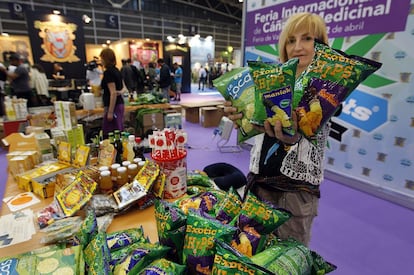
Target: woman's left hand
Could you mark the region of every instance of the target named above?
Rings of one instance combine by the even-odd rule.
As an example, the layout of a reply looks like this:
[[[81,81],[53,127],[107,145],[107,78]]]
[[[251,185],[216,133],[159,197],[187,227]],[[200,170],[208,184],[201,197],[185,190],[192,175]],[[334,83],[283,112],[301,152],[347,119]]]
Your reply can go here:
[[[107,119],[110,123],[112,121],[114,117],[113,113],[108,112],[107,115]]]
[[[295,133],[293,136],[284,133],[282,128],[282,124],[280,120],[276,120],[274,126],[272,126],[268,120],[264,120],[264,127],[253,126],[258,130],[261,131],[264,131],[268,136],[277,138],[278,140],[287,145],[290,145],[295,144],[301,139],[301,135],[300,134],[297,130],[298,128],[298,124],[297,115],[295,111],[292,112],[291,120],[293,125],[293,129]]]

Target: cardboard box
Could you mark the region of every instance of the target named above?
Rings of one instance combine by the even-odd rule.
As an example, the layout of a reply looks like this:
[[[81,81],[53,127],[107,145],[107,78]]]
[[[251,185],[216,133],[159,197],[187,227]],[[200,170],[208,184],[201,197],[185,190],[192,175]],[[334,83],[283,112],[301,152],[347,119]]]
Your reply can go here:
[[[57,162],[49,163],[44,165],[22,173],[16,176],[16,182],[19,188],[25,191],[29,192],[33,192],[43,198],[52,197],[54,194],[55,178],[58,173],[65,173],[74,169],[67,164]]]
[[[182,127],[182,117],[181,113],[168,113],[164,115],[164,120],[165,128],[170,128],[181,129]]]
[[[11,158],[8,162],[9,167],[9,171],[13,177],[15,177],[19,174],[27,171],[34,168],[33,162],[32,161],[29,156],[19,155],[21,156],[16,156]]]
[[[200,116],[199,111],[200,113],[200,108],[198,107],[189,107],[185,109],[185,115],[186,121],[193,123],[199,123],[200,121]]]
[[[67,101],[57,101],[55,103],[54,102],[56,118],[57,126],[62,128],[65,129],[72,129],[72,128],[77,126],[78,122],[76,112],[76,108],[75,103]]]
[[[164,116],[163,118],[163,113],[159,112],[155,113],[151,113],[145,114],[143,116],[143,124],[144,128],[146,126],[158,125],[162,124],[163,126],[163,122]]]
[[[200,118],[200,122],[203,127],[216,127],[219,125],[223,112],[221,111],[216,107],[204,107],[200,108],[200,110],[201,114]]]
[[[53,197],[55,192],[55,190],[56,178],[58,174],[63,174],[71,172],[72,172],[77,169],[73,167],[69,167],[64,169],[60,170],[44,175],[34,178],[33,178],[31,182],[32,192],[45,199],[46,198]]]

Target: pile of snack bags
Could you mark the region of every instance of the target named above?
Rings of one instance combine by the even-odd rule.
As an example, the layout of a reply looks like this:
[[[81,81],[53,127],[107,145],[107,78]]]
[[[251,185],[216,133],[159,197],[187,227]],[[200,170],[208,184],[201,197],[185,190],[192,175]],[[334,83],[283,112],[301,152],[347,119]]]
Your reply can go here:
[[[188,186],[186,195],[174,201],[167,201],[155,197],[153,201],[159,242],[151,243],[145,235],[143,228],[133,228],[110,233],[105,232],[112,219],[101,220],[109,213],[115,214],[116,204],[109,202],[104,195],[95,194],[85,207],[85,217],[74,216],[59,220],[45,228],[44,232],[53,232],[57,239],[48,239],[46,247],[30,252],[0,259],[0,265],[13,274],[56,274],[63,272],[62,274],[325,274],[337,269],[334,265],[326,261],[319,255],[294,239],[280,240],[272,233],[291,217],[290,212],[259,200],[250,192],[243,201],[238,192],[232,188],[227,191],[220,190],[204,172],[196,170],[188,172],[187,182]]]
[[[282,64],[269,64],[258,61],[248,61],[248,66],[234,69],[213,81],[214,84],[225,99],[231,101],[233,106],[237,108],[237,111],[242,113],[243,117],[235,122],[238,126],[238,141],[242,142],[260,133],[253,125],[263,126],[265,119],[273,126],[276,120],[281,121],[284,132],[290,135],[294,135],[295,131],[291,117],[293,110],[298,114],[298,129],[300,133],[311,141],[315,141],[316,135],[320,129],[340,107],[341,104],[359,84],[381,67],[381,63],[358,56],[352,55],[336,50],[321,42],[315,40],[315,55],[311,63],[298,79],[296,78],[297,58],[293,58]]]

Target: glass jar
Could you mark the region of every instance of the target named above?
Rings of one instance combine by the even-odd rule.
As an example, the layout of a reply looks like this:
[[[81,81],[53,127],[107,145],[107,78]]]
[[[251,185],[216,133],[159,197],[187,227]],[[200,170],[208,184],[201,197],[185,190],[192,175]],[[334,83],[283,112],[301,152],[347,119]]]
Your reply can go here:
[[[100,172],[100,184],[99,186],[102,193],[107,194],[112,192],[113,190],[113,184],[111,176],[111,172],[109,170],[105,170]]]
[[[128,174],[129,182],[132,182],[135,177],[137,174],[139,170],[138,169],[138,165],[136,164],[131,164],[129,165],[128,166]]]
[[[117,188],[123,187],[122,186],[127,183],[128,183],[128,175],[127,168],[122,166],[122,167],[117,168],[117,182],[116,180]]]
[[[130,166],[131,162],[129,161],[123,161],[122,164],[123,165],[121,166],[128,167],[129,164]]]
[[[117,163],[113,163],[115,164],[112,164],[110,169],[112,177],[112,179],[115,183],[116,182],[118,174],[117,170],[120,166],[121,168],[121,165]]]

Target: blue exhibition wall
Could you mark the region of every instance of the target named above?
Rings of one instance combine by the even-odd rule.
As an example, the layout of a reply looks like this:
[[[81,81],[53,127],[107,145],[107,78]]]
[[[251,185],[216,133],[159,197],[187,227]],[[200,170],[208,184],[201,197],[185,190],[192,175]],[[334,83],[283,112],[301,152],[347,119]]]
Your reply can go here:
[[[324,17],[329,29],[330,45],[347,53],[361,56],[381,62],[383,67],[359,86],[343,103],[343,110],[340,116],[332,119],[333,126],[326,161],[327,175],[337,178],[342,182],[378,195],[414,209],[414,73],[414,0],[398,0],[358,1],[347,0],[307,1],[277,1],[249,0],[245,3],[244,62],[260,58],[265,61],[278,61],[277,38],[284,21],[290,14],[299,11],[312,11]]]

